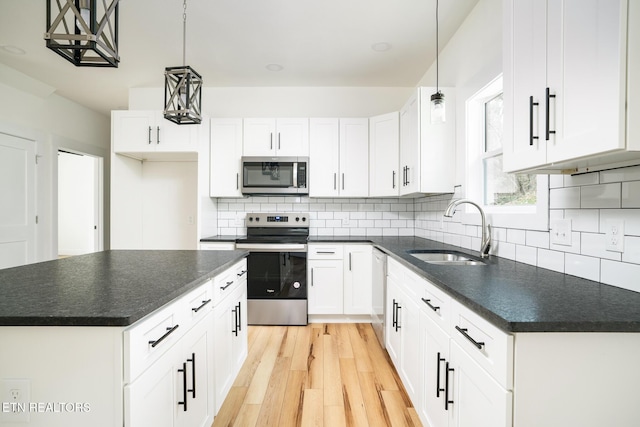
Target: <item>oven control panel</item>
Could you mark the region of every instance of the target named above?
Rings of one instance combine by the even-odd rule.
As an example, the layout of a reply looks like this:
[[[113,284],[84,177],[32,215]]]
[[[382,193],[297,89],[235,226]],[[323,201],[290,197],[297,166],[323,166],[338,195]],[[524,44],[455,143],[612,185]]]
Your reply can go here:
[[[309,213],[247,213],[247,227],[253,227],[259,226],[262,227],[308,227],[309,225]]]

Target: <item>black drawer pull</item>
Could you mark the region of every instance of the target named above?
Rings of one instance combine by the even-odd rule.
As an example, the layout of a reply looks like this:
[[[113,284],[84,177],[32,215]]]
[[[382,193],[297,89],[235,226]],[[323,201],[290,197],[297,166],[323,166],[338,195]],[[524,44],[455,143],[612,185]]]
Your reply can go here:
[[[440,392],[444,392],[446,390],[442,388],[440,386],[441,369],[440,371],[441,362],[445,362],[445,358],[440,357],[442,353],[438,352],[437,355],[437,371],[436,392],[436,397],[439,398],[440,396]]]
[[[333,254],[331,255],[335,254],[335,251],[317,251],[317,254]]]
[[[440,310],[440,307],[438,306],[433,306],[430,299],[421,298],[424,303],[430,308],[434,311],[436,311]]]
[[[187,391],[192,393],[192,398],[196,399],[196,368],[195,353],[192,353],[192,357],[187,359],[187,362],[191,362],[192,364],[192,389],[188,389]]]
[[[449,368],[449,362],[446,362],[445,367],[445,376],[446,374],[445,383],[444,398],[445,408],[448,412],[449,406],[450,404],[451,406],[454,402],[453,400],[449,400],[449,372],[454,372],[454,368]]]
[[[185,361],[182,365],[182,369],[178,369],[177,371],[182,373],[183,377],[183,401],[179,401],[177,405],[183,405],[183,411],[187,412],[187,364]]]
[[[460,328],[459,326],[455,326],[456,331],[457,330],[475,346],[479,349],[481,349],[485,346],[485,342],[479,342],[475,340],[467,333],[469,329],[465,328]]]
[[[203,300],[201,305],[200,306],[196,308],[192,308],[192,311],[196,312],[196,313],[213,300],[209,299],[207,300]]]
[[[226,282],[226,286],[224,286],[220,287],[221,290],[225,290],[235,282],[233,281],[229,281],[231,282]]]
[[[167,327],[167,332],[158,339],[156,340],[150,340],[149,343],[153,349],[165,339],[179,327],[177,323],[175,326],[171,327]]]
[[[239,273],[237,273],[237,276],[240,277],[247,273],[247,270],[243,270]]]

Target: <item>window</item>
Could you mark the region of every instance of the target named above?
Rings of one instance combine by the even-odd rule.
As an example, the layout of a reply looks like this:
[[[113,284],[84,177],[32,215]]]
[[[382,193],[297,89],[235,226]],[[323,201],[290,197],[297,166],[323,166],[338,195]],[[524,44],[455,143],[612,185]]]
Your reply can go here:
[[[541,230],[546,230],[548,226],[548,179],[547,175],[507,174],[502,171],[504,127],[503,118],[504,100],[501,75],[500,76],[468,97],[466,104],[466,182],[465,197],[482,202],[485,212],[494,226]],[[476,221],[469,219],[462,222],[473,223]]]

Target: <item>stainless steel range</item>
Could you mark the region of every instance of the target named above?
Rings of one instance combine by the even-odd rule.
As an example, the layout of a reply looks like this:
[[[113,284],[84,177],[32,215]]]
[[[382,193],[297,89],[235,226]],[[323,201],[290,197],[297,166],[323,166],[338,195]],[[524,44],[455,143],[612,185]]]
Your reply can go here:
[[[305,213],[248,213],[247,218],[247,238],[236,239],[236,248],[249,250],[247,286],[248,304],[247,310],[248,324],[257,325],[307,325],[307,242],[309,234],[309,215]]]

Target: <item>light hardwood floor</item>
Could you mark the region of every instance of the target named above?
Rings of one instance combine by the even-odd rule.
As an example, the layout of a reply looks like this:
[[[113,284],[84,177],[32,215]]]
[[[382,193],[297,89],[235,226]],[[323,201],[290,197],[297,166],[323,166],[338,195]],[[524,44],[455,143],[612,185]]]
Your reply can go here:
[[[421,426],[420,421],[385,350],[380,346],[370,324],[312,324],[305,326],[249,326],[249,354],[233,386],[214,421],[213,427],[232,426]]]

